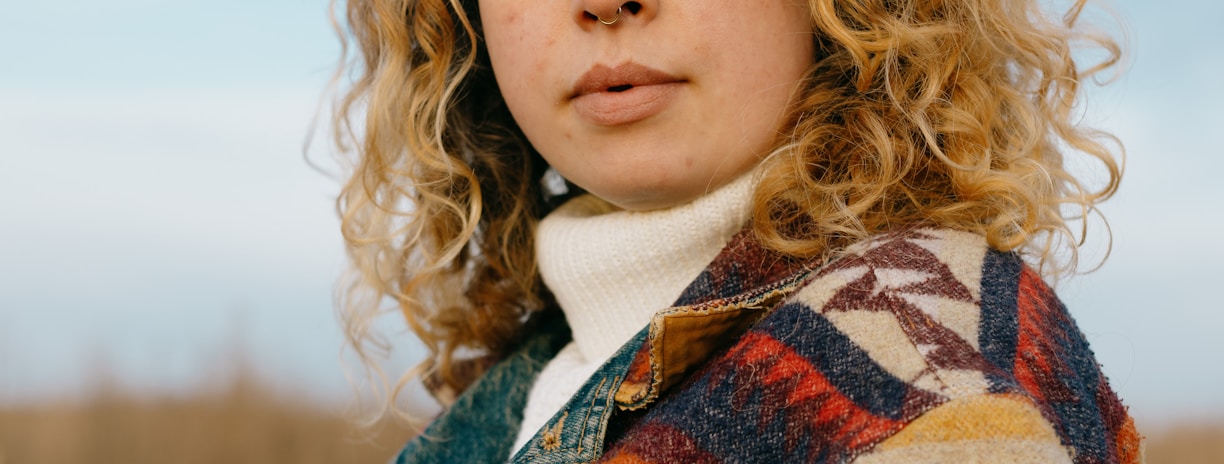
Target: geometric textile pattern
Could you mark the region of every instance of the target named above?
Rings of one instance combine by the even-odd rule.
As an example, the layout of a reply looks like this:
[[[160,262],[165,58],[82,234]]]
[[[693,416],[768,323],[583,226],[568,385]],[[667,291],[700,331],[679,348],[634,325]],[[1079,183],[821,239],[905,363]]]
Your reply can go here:
[[[850,462],[905,450],[940,449],[935,437],[966,438],[966,431],[954,431],[957,416],[983,421],[971,431],[976,441],[955,442],[967,446],[976,442],[1030,456],[1063,455],[1078,463],[1139,462],[1139,437],[1128,414],[1100,371],[1082,334],[1052,291],[1017,255],[991,250],[980,236],[956,231],[920,229],[889,235],[861,245],[837,260],[823,266],[789,262],[771,255],[741,233],[684,294],[678,304],[707,304],[800,275],[793,292],[681,382],[644,409],[614,414],[602,462]],[[629,369],[641,378],[662,367],[649,358],[647,342]],[[916,422],[925,427],[922,433],[900,433]]]

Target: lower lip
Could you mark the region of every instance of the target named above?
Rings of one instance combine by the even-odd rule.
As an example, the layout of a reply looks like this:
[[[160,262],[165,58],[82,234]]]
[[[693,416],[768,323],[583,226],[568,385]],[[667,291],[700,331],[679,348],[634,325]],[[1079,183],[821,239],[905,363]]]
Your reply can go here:
[[[637,86],[621,92],[599,92],[582,95],[572,99],[573,108],[580,117],[594,124],[608,126],[622,125],[644,120],[661,112],[669,106],[679,93],[681,82],[661,84]]]

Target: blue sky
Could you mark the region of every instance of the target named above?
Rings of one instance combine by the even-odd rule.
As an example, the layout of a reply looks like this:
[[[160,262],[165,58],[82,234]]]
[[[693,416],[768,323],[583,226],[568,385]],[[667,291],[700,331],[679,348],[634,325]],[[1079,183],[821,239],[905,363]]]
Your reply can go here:
[[[344,261],[331,201],[339,184],[307,166],[301,147],[339,50],[325,15],[325,0],[213,1],[7,2],[0,34],[0,404],[60,397],[88,389],[96,372],[111,371],[119,384],[143,390],[174,392],[215,381],[236,350],[246,350],[257,369],[292,388],[338,402],[349,392],[337,359],[341,340],[332,311],[331,286]],[[1131,48],[1130,71],[1113,86],[1093,92],[1086,120],[1115,132],[1128,146],[1128,170],[1120,194],[1103,208],[1114,229],[1114,253],[1101,271],[1064,283],[1059,289],[1118,390],[1140,418],[1158,424],[1178,418],[1224,415],[1224,372],[1210,357],[1224,352],[1224,299],[1216,287],[1224,272],[1224,246],[1218,245],[1224,164],[1215,136],[1224,132],[1224,89],[1217,83],[1224,72],[1224,35],[1217,23],[1224,14],[1224,3],[1186,0],[1178,7],[1139,0],[1113,2],[1127,26]],[[334,171],[327,146],[313,148],[308,157]],[[400,345],[411,351],[412,340],[401,334]],[[393,318],[383,324],[392,331],[401,329]]]

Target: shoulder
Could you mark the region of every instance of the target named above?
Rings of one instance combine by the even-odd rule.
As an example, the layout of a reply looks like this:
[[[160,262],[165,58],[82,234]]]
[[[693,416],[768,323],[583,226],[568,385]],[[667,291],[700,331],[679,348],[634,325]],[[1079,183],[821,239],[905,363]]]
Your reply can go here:
[[[1003,313],[1015,313],[1019,283],[1025,268],[1017,255],[991,250],[979,235],[943,229],[921,229],[883,236],[864,243],[810,275],[787,300],[757,328],[802,351],[816,353],[843,352],[861,364],[872,365],[888,376],[913,387],[947,398],[989,391],[989,374],[999,374],[982,352],[983,341],[989,347],[997,344],[997,338],[1013,338],[1019,326]]]
[[[754,328],[756,336],[792,353],[795,364],[811,367],[810,378],[817,378],[846,399],[844,408],[878,420],[882,427],[846,441],[847,453],[854,456],[868,448],[852,449],[854,443],[910,443],[895,453],[924,449],[934,453],[942,441],[919,443],[904,436],[936,437],[957,430],[975,433],[957,435],[953,449],[969,451],[971,442],[998,449],[1014,446],[1042,455],[1064,452],[1105,462],[1125,462],[1136,453],[1138,436],[1123,407],[1102,374],[1083,335],[1050,287],[1018,255],[991,249],[980,235],[945,229],[918,229],[882,236],[862,244],[839,259],[813,272],[790,298]]]
[[[880,382],[871,379],[888,379],[897,384],[892,390],[898,393],[911,388],[930,395],[931,401],[990,392],[991,376],[1006,375],[983,354],[982,346],[996,346],[996,338],[1014,337],[1019,326],[994,313],[1014,313],[1018,283],[1024,267],[1018,256],[991,250],[979,235],[943,229],[919,229],[884,236],[865,242],[808,276],[790,297],[754,329],[810,358],[820,359],[835,354],[839,364],[865,366],[846,373],[831,369],[826,376],[846,391],[872,388]],[[869,379],[853,377],[864,369],[875,371]],[[880,396],[877,392],[863,395]]]

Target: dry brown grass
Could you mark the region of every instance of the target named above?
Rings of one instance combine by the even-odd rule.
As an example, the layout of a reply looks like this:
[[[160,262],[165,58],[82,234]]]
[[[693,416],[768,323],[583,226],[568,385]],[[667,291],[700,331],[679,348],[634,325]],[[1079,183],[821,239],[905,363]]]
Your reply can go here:
[[[242,378],[220,393],[203,393],[182,398],[145,399],[117,392],[101,393],[84,402],[0,409],[0,464],[118,463],[131,464],[156,463],[385,463],[414,432],[408,426],[389,424],[374,430],[357,430],[352,421],[308,401],[258,386],[248,379]],[[1224,464],[1224,422],[1175,425],[1149,435],[1145,443],[1148,464]]]
[[[1168,427],[1157,433],[1148,434],[1146,442],[1147,464],[1224,464],[1224,422],[1206,423],[1187,423]]]
[[[241,381],[222,392],[179,398],[143,399],[120,393],[100,394],[84,402],[0,409],[0,464],[159,463],[385,463],[412,433],[406,426],[387,425],[373,431],[359,431],[349,419],[302,399],[292,399],[249,382]]]

